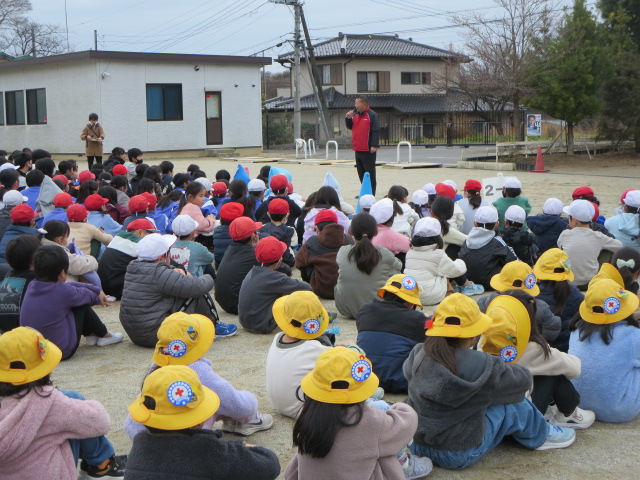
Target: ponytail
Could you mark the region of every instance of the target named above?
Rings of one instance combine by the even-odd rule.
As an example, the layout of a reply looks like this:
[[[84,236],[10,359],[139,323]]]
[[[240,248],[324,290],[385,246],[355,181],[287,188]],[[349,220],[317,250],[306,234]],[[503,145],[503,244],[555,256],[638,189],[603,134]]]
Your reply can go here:
[[[187,203],[189,196],[195,196],[197,195],[206,188],[198,182],[191,182],[185,189],[184,195],[181,196],[180,201],[178,208],[177,215],[180,215],[182,210]]]
[[[424,214],[423,216],[422,210],[423,206],[417,205],[415,203],[411,202],[410,201],[409,205],[418,215],[419,218],[423,218]]]
[[[348,255],[349,262],[354,262],[358,270],[368,275],[370,275],[381,259],[381,255],[377,248],[373,245],[372,240],[377,233],[377,226],[375,218],[367,213],[361,213],[354,216],[351,223],[351,232],[356,240]]]
[[[467,339],[445,337],[427,336],[423,343],[424,355],[439,363],[455,375],[457,374],[458,363],[456,359],[456,352],[463,344]]]
[[[632,247],[624,247],[615,252],[610,263],[618,270],[624,281],[624,288],[635,294],[638,292],[638,283],[634,278],[640,268],[640,252],[636,249]]]
[[[472,206],[473,210],[477,209],[481,206],[482,200],[481,196],[479,191],[471,190],[466,192],[470,195],[468,199],[470,205]]]

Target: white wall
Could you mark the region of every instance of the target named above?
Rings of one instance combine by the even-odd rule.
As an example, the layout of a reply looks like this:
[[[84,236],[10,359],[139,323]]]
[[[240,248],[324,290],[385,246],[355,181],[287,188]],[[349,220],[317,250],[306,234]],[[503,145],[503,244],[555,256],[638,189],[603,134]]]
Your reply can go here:
[[[127,149],[135,146],[145,151],[200,149],[206,148],[205,109],[205,91],[221,91],[223,144],[214,147],[262,146],[260,82],[260,67],[256,65],[235,65],[199,64],[200,69],[196,72],[192,63],[126,62],[120,61],[88,60],[0,70],[0,92],[33,88],[46,88],[48,124],[41,125],[0,126],[0,147],[8,151],[26,146],[33,148],[44,148],[54,153],[84,153],[84,144],[79,137],[82,129],[87,122],[89,113],[97,112],[106,133],[105,154],[117,145]],[[146,83],[181,83],[183,98],[183,121],[148,121],[146,117]],[[101,74],[106,71],[111,75],[101,78]]]

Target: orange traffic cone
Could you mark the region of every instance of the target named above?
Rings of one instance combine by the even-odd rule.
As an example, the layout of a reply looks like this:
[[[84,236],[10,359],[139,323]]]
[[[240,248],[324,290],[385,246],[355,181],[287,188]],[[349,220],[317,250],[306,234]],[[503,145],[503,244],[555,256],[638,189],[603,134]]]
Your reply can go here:
[[[539,173],[543,173],[551,171],[549,169],[545,169],[542,151],[542,147],[539,145],[537,148],[537,154],[535,166],[533,172]]]

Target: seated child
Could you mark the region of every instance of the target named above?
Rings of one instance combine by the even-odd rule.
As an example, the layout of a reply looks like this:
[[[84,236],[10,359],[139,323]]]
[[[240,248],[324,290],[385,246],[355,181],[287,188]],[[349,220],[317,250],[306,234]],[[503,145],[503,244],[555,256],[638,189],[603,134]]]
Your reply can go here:
[[[380,378],[380,385],[386,392],[397,393],[407,393],[408,384],[402,370],[402,365],[415,345],[424,341],[427,317],[415,308],[422,308],[419,285],[412,276],[401,274],[396,274],[388,279],[385,285],[379,290],[378,295],[384,301],[377,301],[364,305],[359,311],[356,317],[356,324],[358,332],[357,343],[367,354],[373,363],[375,374]]]
[[[420,294],[420,299],[423,305],[431,306],[439,304],[451,290],[450,280],[455,282],[460,292],[469,295],[483,294],[484,288],[480,285],[476,285],[469,281],[465,275],[467,268],[465,262],[459,259],[453,260],[448,257],[443,249],[444,243],[441,236],[441,224],[437,219],[430,217],[420,219],[416,224],[411,242],[411,248],[407,254],[404,273],[413,277],[421,285]]]
[[[10,213],[14,207],[24,203],[24,198],[20,192],[16,190],[5,190],[4,195],[1,195],[1,200],[0,204],[5,204],[0,210],[0,240],[6,230],[6,229],[11,223]],[[3,171],[9,171],[8,169]],[[65,214],[65,220],[66,218],[66,212]]]
[[[476,284],[481,284],[486,290],[491,289],[490,280],[495,274],[499,273],[504,265],[517,259],[515,254],[502,238],[496,236],[495,230],[498,226],[498,213],[495,208],[486,206],[476,209],[474,225],[460,250],[459,258],[463,260],[467,267],[467,277]]]
[[[404,186],[394,185],[389,190],[387,197],[397,203],[397,204],[403,212],[395,215],[391,229],[408,237],[412,237],[412,228],[420,217],[412,207],[407,203],[409,192]]]
[[[337,253],[342,246],[354,243],[351,237],[345,234],[343,226],[338,223],[338,218],[335,212],[326,208],[315,215],[315,227],[317,234],[309,238],[300,248],[295,257],[295,265],[301,272],[302,280],[307,282],[311,285],[313,292],[321,298],[334,299],[334,289],[338,280],[338,265],[336,261]]]
[[[211,361],[203,357],[211,347],[215,334],[214,326],[210,319],[202,315],[177,312],[167,317],[162,323],[158,331],[158,339],[153,356],[153,363],[148,371],[147,376],[157,369],[170,365],[186,365],[195,372],[204,386],[211,389],[220,397],[221,407],[214,415],[205,421],[204,428],[211,429],[217,420],[223,420],[223,431],[245,436],[271,428],[273,421],[271,415],[257,413],[258,403],[255,395],[247,391],[239,391],[212,370]],[[128,416],[125,426],[125,430],[131,439],[144,430],[143,426]]]
[[[48,245],[41,247],[33,256],[35,279],[29,284],[20,313],[20,325],[34,328],[50,339],[63,351],[63,359],[69,359],[78,348],[81,337],[86,336],[87,345],[105,346],[120,343],[123,338],[123,334],[109,332],[91,306],[95,305],[106,306],[110,305],[100,288],[91,284],[72,282],[66,282],[69,265],[69,258],[66,252],[58,246]],[[49,314],[42,315],[43,310]]]
[[[430,473],[432,465],[429,459],[410,457],[405,453],[406,446],[411,440],[417,426],[416,412],[409,406],[399,402],[386,409],[381,409],[366,401],[378,387],[378,378],[372,371],[372,364],[365,356],[344,347],[336,347],[323,352],[317,359],[314,369],[302,379],[301,388],[305,398],[303,407],[293,429],[293,444],[299,450],[287,467],[283,478],[288,480],[314,478],[364,478],[413,479],[422,478]],[[358,445],[358,454],[345,459],[345,452],[350,451],[354,445]],[[324,424],[318,422],[318,418],[326,419]]]
[[[626,193],[623,200],[623,212],[608,219],[603,223],[605,227],[614,237],[622,242],[624,246],[636,248],[640,248],[640,244],[639,240],[640,234],[640,190],[631,190]]]
[[[204,234],[208,234],[212,232],[216,225],[216,217],[210,213],[206,218],[203,214],[201,208],[205,201],[206,188],[200,182],[191,182],[186,188],[184,196],[181,198],[177,214],[186,214],[193,218],[198,224],[196,231],[196,235]]]
[[[190,273],[179,270],[170,264],[170,249],[176,239],[174,235],[148,234],[138,242],[136,250],[137,259],[129,263],[126,272],[119,317],[122,324],[133,343],[146,347],[154,347],[157,340],[157,332],[164,318],[175,312],[198,313],[208,317],[216,326],[216,334],[221,337],[234,335],[237,330],[237,326],[219,321],[216,307],[209,293],[213,286],[213,278],[206,274],[201,277],[194,277]]]
[[[460,250],[465,241],[467,236],[458,229],[453,221],[455,208],[456,206],[453,200],[447,196],[437,196],[431,205],[429,215],[439,221],[441,226],[441,234],[443,241],[443,249],[452,260],[458,259]]]
[[[567,220],[561,216],[563,212],[563,204],[558,198],[548,198],[543,205],[542,213],[535,216],[530,216],[526,217],[526,222],[529,228],[536,236],[536,244],[538,248],[538,255],[540,255],[549,249],[557,247],[557,241],[559,236],[568,226]]]
[[[216,269],[218,269],[227,249],[233,242],[229,232],[229,225],[237,218],[243,216],[244,206],[236,202],[231,202],[223,205],[219,211],[220,223],[213,231],[213,245]]]
[[[331,210],[336,214],[339,224],[343,226],[344,230],[347,231],[350,225],[350,220],[346,213],[342,209],[342,205],[338,194],[334,187],[325,185],[319,189],[316,193],[310,209],[304,215],[304,224],[303,243],[307,242],[311,237],[316,235],[315,228],[315,216],[319,213],[327,209]]]
[[[250,478],[258,480],[275,480],[281,471],[277,456],[266,448],[255,446],[246,446],[239,442],[222,441],[220,433],[204,428],[202,424],[219,410],[222,401],[214,391],[202,384],[195,371],[185,365],[170,365],[151,372],[145,379],[140,396],[128,408],[132,419],[146,425],[146,430],[135,436],[128,460],[127,478],[131,480],[145,480],[151,478],[183,478],[187,477],[217,480],[236,478]]]
[[[384,198],[373,205],[370,210],[370,214],[376,219],[378,233],[372,240],[373,245],[386,248],[399,258],[401,257],[397,254],[406,254],[410,247],[410,241],[408,237],[390,229],[396,216],[403,213],[399,203],[388,198]],[[404,255],[401,258],[403,261]]]
[[[217,271],[215,282],[215,298],[222,309],[229,313],[238,314],[238,305],[240,289],[245,278],[254,266],[258,264],[255,254],[255,246],[258,242],[258,230],[263,224],[246,217],[239,217],[232,221],[229,227],[229,233],[233,242],[227,249]],[[221,210],[226,210],[226,204]]]
[[[154,223],[161,234],[167,234],[167,227],[169,220],[167,216],[164,212],[158,211],[157,206],[158,201],[158,197],[153,193],[144,192],[140,194],[145,197],[149,203],[148,211],[147,215],[150,220]]]
[[[319,355],[326,350],[333,347],[332,341],[324,334],[329,324],[329,315],[314,293],[306,291],[296,291],[289,295],[282,296],[274,302],[272,310],[273,316],[282,332],[276,334],[269,350],[266,363],[266,392],[274,408],[282,415],[292,418],[297,417],[303,404],[299,391],[300,383],[305,375],[312,370]]]
[[[249,181],[247,188],[249,195],[253,196],[255,204],[254,209],[254,215],[264,201],[264,194],[266,189],[266,185],[264,181],[260,179],[256,178]]]
[[[594,411],[597,420],[612,423],[624,423],[633,420],[640,412],[640,351],[637,346],[640,341],[640,326],[632,315],[639,305],[638,296],[621,288],[617,283],[611,280],[603,279],[592,283],[587,291],[584,301],[580,306],[579,314],[571,322],[570,331],[569,351],[582,361],[582,375],[573,380],[573,384],[580,393],[581,403],[584,407]]]
[[[524,209],[526,214],[528,215],[532,208],[527,198],[522,196],[521,195],[522,183],[515,177],[507,177],[505,179],[502,191],[502,197],[492,203],[498,212],[499,220],[499,226],[496,230],[502,230],[504,227],[504,214],[509,207],[513,205],[517,205]],[[526,223],[521,227],[522,231],[527,229]]]
[[[532,385],[532,376],[527,368],[503,362],[500,358],[474,349],[483,333],[492,325],[492,319],[481,312],[473,300],[461,294],[455,293],[445,299],[438,307],[424,343],[416,345],[404,365],[404,372],[409,384],[409,395],[407,403],[417,411],[419,419],[418,429],[414,436],[414,442],[410,447],[414,454],[431,458],[434,464],[443,468],[460,469],[471,467],[509,435],[526,448],[541,450],[567,447],[575,441],[575,431],[551,426],[526,396]]]
[[[569,216],[569,229],[562,232],[558,239],[558,247],[566,252],[571,260],[571,266],[575,278],[573,282],[579,288],[585,289],[590,280],[595,276],[599,269],[598,257],[602,250],[614,252],[623,246],[621,241],[607,236],[590,228],[590,224],[595,213],[594,205],[586,200],[575,200],[562,210]]]
[[[493,299],[487,309],[487,315],[493,320],[493,324],[483,335],[480,347],[482,351],[497,356],[506,363],[515,364],[528,368],[533,378],[533,389],[531,393],[531,401],[543,415],[549,410],[549,423],[561,427],[583,429],[590,427],[595,421],[594,412],[580,408],[580,395],[570,381],[580,376],[581,361],[576,357],[552,348],[539,332],[535,321],[536,305],[533,298],[522,289],[507,291]]]
[[[87,223],[88,212],[84,206],[79,204],[74,204],[67,209],[67,217],[69,221],[70,234],[69,237],[85,255],[91,255],[98,259],[101,244],[107,246],[114,237],[106,233],[96,226]]]
[[[270,333],[277,327],[272,312],[272,307],[275,301],[282,296],[300,290],[311,290],[310,284],[289,277],[278,270],[282,262],[283,255],[287,248],[286,244],[273,237],[267,237],[260,240],[255,247],[255,256],[260,265],[253,267],[246,276],[242,283],[239,294],[238,305],[239,321],[246,330],[253,333]]]
[[[84,204],[89,213],[88,212],[87,222],[92,225],[111,235],[117,235],[122,230],[122,226],[111,217],[106,211],[105,205],[110,201],[98,194],[93,194],[86,197]]]
[[[6,247],[11,240],[21,235],[39,235],[40,233],[35,224],[35,219],[37,215],[31,207],[26,204],[22,204],[14,206],[10,213],[11,223],[12,224],[8,225],[0,242],[0,262],[5,263]]]
[[[64,479],[74,479],[78,477],[77,466],[78,459],[82,459],[81,466],[82,473],[90,478],[123,477],[124,473],[110,441],[104,436],[109,430],[111,423],[108,413],[103,405],[95,400],[86,400],[77,392],[54,388],[49,376],[60,362],[63,352],[35,329],[20,327],[0,336],[0,398],[2,405],[0,412],[0,437],[11,443],[4,443],[3,456],[0,468],[3,480],[18,480],[43,478],[43,471],[47,478]]]
[[[412,200],[409,204],[414,211],[415,211],[419,218],[425,218],[424,210],[428,202],[428,195],[425,191],[421,190],[416,190],[412,196]]]
[[[292,268],[295,263],[295,259],[290,249],[293,236],[295,232],[294,228],[287,225],[287,221],[289,213],[289,206],[288,202],[280,198],[276,198],[268,204],[268,214],[270,221],[260,228],[259,233],[274,237],[287,245],[287,249],[284,253],[282,262]]]
[[[35,210],[37,209],[36,202],[40,194],[41,186],[45,176],[43,172],[39,170],[35,169],[28,172],[26,176],[26,180],[27,188],[21,191],[23,196],[27,197],[25,203]]]
[[[131,215],[124,220],[123,224],[123,228],[127,228],[129,223],[138,219],[143,219],[148,217],[149,206],[149,202],[147,198],[143,195],[134,195],[130,200],[127,207]]]
[[[481,197],[482,185],[481,181],[470,179],[465,182],[463,189],[463,198],[456,203],[464,213],[464,221],[460,229],[461,233],[468,234],[473,226],[475,211],[482,206],[489,206],[488,200]]]
[[[177,211],[179,206],[179,202],[184,193],[179,190],[175,189],[164,195],[158,200],[155,212],[156,212],[156,216],[163,215],[167,218],[166,233],[171,234],[171,223],[177,215]]]
[[[596,208],[596,213],[593,219],[593,223],[599,225],[599,226],[604,225],[605,221],[606,220],[604,216],[600,215],[599,210],[600,202],[596,196],[594,191],[591,187],[587,186],[582,186],[575,189],[572,193],[572,200],[583,199],[593,203]],[[599,231],[604,231],[597,228],[593,228]]]
[[[362,212],[369,213],[371,208],[376,202],[377,201],[373,195],[369,194],[367,194],[359,198],[359,202],[360,208]]]
[[[58,220],[63,222],[68,223],[68,219],[66,213],[67,208],[74,203],[73,197],[67,193],[58,193],[54,198],[54,205],[55,209],[51,212],[46,215],[43,220],[43,225],[45,225],[48,221],[53,220]]]
[[[187,215],[179,215],[172,221],[172,229],[174,233],[178,238],[171,248],[171,260],[182,266],[195,277],[200,277],[206,273],[214,277],[215,273],[212,264],[215,258],[213,254],[202,244],[194,241],[195,235],[195,231],[198,225],[194,219]]]
[[[6,259],[11,269],[0,283],[0,332],[7,332],[19,326],[19,319],[20,311],[28,285],[35,277],[32,258],[40,246],[40,242],[34,235],[21,235],[8,242],[6,253]]]
[[[491,301],[503,292],[516,289],[522,290],[534,297],[536,310],[534,318],[538,330],[548,343],[556,340],[561,330],[561,319],[552,312],[548,304],[539,298],[535,298],[540,294],[540,288],[537,284],[537,279],[530,266],[523,262],[519,261],[513,261],[506,264],[499,273],[493,276],[491,280],[491,285],[496,291],[477,300],[480,310],[485,313],[488,306]]]
[[[537,256],[536,238],[534,234],[526,230],[522,230],[522,226],[524,225],[526,216],[524,209],[517,205],[512,205],[505,211],[505,228],[498,234],[504,241],[514,252],[519,260],[533,267]]]
[[[301,215],[301,209],[294,200],[293,200],[287,195],[287,191],[289,182],[287,178],[284,174],[277,174],[270,178],[270,187],[272,192],[272,196],[265,200],[256,212],[256,219],[263,223],[269,223],[268,208],[270,202],[277,198],[281,198],[287,201],[289,205],[289,216],[286,225],[294,227],[296,219]]]

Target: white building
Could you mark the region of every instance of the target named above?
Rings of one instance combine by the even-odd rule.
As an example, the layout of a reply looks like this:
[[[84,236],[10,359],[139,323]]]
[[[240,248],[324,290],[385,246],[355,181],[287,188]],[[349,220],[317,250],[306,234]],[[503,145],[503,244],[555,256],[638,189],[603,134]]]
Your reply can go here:
[[[32,58],[0,62],[0,147],[8,151],[24,147],[43,148],[53,153],[83,154],[85,146],[79,137],[90,113],[96,112],[106,133],[104,149],[106,157],[115,146],[126,148],[137,147],[146,152],[156,151],[201,150],[209,148],[262,148],[260,68],[271,63],[271,58],[254,57],[175,54],[98,51],[85,51],[49,57]]]

